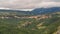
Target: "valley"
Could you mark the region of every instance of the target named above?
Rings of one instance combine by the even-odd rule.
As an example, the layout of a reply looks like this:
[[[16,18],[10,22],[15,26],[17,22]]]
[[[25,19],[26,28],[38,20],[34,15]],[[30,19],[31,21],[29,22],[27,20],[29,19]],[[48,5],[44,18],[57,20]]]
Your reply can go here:
[[[38,14],[40,11],[40,9],[38,12],[34,13],[34,11],[32,12],[26,12],[22,11],[8,10],[0,10],[0,34],[60,34],[59,31],[60,33],[60,28],[59,30],[60,26],[59,28],[60,24],[60,11],[58,11],[52,12],[52,11],[48,13],[45,12]],[[48,11],[49,11],[49,10],[48,9]]]

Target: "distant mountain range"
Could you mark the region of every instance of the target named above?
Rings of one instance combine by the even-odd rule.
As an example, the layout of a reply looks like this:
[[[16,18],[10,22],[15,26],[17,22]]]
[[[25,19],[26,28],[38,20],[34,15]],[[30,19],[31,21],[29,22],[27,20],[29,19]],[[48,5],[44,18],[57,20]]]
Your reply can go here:
[[[49,8],[37,8],[32,11],[32,13],[36,14],[34,15],[41,14],[49,13],[58,12],[59,11],[60,13],[60,7],[53,7]]]
[[[37,15],[42,14],[51,13],[59,11],[60,13],[60,7],[52,7],[50,8],[37,8],[31,11],[27,11],[15,10],[10,10],[0,9],[0,12],[12,12],[10,13],[15,12],[20,14],[31,15]]]

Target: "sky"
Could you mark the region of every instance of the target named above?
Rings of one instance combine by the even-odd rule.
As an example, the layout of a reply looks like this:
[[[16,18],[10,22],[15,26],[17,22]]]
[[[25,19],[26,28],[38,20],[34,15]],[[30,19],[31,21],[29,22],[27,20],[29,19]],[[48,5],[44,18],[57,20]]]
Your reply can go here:
[[[60,0],[0,0],[0,8],[7,8],[20,9],[31,9],[45,7],[43,8],[52,7],[60,7]]]

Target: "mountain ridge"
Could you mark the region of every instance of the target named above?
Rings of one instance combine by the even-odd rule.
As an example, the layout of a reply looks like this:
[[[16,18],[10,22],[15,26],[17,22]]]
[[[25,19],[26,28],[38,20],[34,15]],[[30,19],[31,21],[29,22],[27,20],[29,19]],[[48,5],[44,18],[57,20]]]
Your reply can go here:
[[[24,14],[28,15],[27,14],[33,15],[37,15],[44,14],[51,13],[59,11],[60,13],[60,7],[52,7],[50,8],[37,8],[31,11],[27,11],[15,10],[10,10],[0,9],[0,12],[15,12]]]

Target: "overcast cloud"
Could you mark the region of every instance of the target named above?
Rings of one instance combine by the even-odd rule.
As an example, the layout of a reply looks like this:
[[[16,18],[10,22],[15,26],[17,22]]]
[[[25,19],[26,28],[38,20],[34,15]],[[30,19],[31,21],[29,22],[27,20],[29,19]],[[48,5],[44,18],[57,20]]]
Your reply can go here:
[[[4,7],[5,8],[9,8],[22,9],[30,9],[35,8],[46,7],[44,8],[49,7],[60,7],[60,0],[0,0],[0,8]]]

